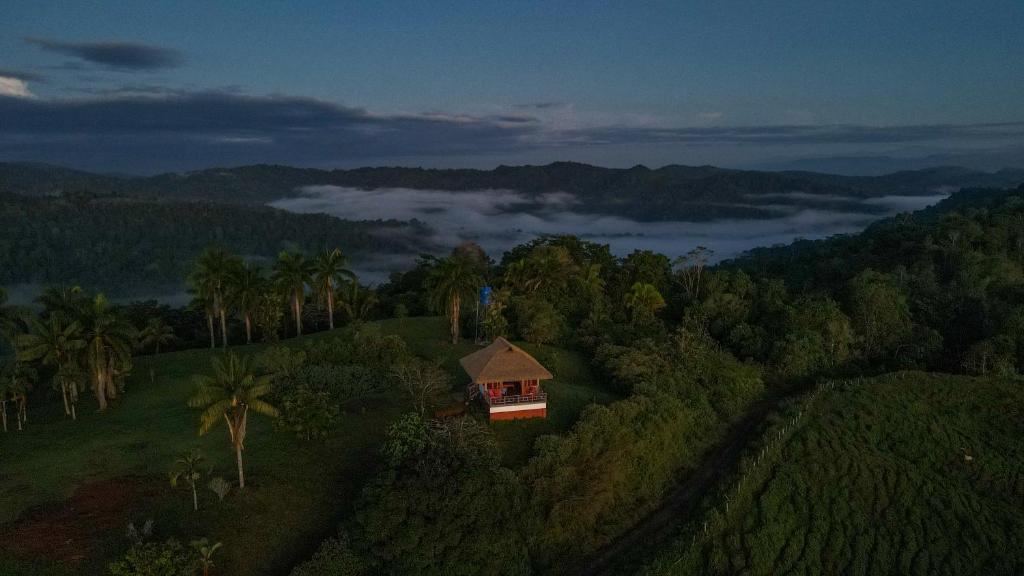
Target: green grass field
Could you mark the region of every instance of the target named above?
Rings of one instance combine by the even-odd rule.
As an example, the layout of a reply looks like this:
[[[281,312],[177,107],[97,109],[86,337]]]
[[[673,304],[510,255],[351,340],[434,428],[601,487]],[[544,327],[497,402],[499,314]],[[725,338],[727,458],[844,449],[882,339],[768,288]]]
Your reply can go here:
[[[202,536],[224,542],[217,574],[259,575],[281,573],[310,553],[348,511],[360,488],[378,466],[378,450],[387,424],[410,407],[401,393],[361,400],[349,406],[339,430],[324,442],[303,443],[286,433],[274,431],[266,419],[251,420],[245,455],[247,483],[245,493],[233,492],[221,503],[205,486],[200,492],[200,513],[191,512],[188,491],[170,489],[166,474],[178,454],[199,446],[215,474],[236,481],[233,457],[225,428],[217,428],[204,437],[197,436],[198,414],[185,405],[193,390],[190,376],[209,370],[210,350],[193,350],[138,358],[124,398],[104,414],[92,412],[91,398],[83,395],[78,422],[64,420],[57,405],[31,406],[27,430],[0,436],[0,573],[48,574],[101,573],[107,561],[126,547],[125,529],[129,520],[139,524],[152,517],[157,538],[173,536],[185,541]],[[527,346],[557,377],[547,387],[551,409],[549,419],[494,425],[505,461],[513,466],[527,460],[535,436],[566,429],[589,401],[610,401],[612,396],[596,386],[584,360],[576,353],[545,346]],[[459,357],[475,349],[472,343],[446,344],[444,323],[436,317],[376,322],[383,332],[401,335],[416,354],[436,360],[452,372],[456,391],[463,388],[465,377],[456,365]],[[263,345],[234,347],[235,352],[250,354],[264,349]],[[329,338],[330,333],[317,333],[302,340]],[[73,559],[77,561],[53,564],[52,558]],[[301,340],[289,340],[282,343],[295,346]],[[31,561],[44,558],[35,569]]]
[[[916,373],[904,373],[836,386],[813,399],[795,426],[791,424],[762,464],[749,468],[744,482],[735,479],[704,518],[679,520],[686,527],[676,542],[662,551],[643,573],[650,575],[685,574],[1024,574],[1024,385],[1019,381],[983,379]],[[731,507],[725,512],[724,496],[729,494]]]

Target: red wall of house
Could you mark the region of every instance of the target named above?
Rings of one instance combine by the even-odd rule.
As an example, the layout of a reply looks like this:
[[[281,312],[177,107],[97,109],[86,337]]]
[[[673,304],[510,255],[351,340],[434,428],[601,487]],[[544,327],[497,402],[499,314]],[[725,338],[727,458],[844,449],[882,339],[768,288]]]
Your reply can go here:
[[[490,413],[490,421],[508,420],[534,418],[546,418],[546,408],[536,409],[504,412]]]

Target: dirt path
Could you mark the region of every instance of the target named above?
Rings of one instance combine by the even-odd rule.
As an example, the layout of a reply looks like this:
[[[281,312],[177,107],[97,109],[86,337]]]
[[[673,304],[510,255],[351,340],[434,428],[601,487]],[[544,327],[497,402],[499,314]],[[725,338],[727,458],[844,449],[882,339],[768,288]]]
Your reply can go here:
[[[677,519],[693,514],[705,494],[716,485],[723,476],[733,471],[737,465],[743,449],[760,435],[767,416],[788,396],[773,396],[754,403],[743,417],[731,426],[723,439],[707,452],[702,463],[687,477],[668,493],[659,507],[616,540],[597,552],[577,573],[588,576],[619,575],[634,572],[645,557],[644,551],[654,551],[674,535],[678,524]]]

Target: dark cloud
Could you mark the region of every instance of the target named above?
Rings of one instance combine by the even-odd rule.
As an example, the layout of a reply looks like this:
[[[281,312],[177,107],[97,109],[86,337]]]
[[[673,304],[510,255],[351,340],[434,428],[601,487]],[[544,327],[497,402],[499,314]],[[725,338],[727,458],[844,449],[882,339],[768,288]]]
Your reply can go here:
[[[954,124],[920,125],[882,127],[845,125],[838,125],[666,128],[615,126],[569,130],[563,131],[559,136],[567,143],[614,144],[665,143],[776,145],[781,144],[886,144],[914,142],[972,140],[1021,140],[1024,136],[1024,122],[958,125]]]
[[[0,77],[13,78],[27,82],[45,82],[45,77],[39,74],[33,72],[5,69],[0,68]]]
[[[512,105],[516,109],[533,110],[541,110],[563,108],[568,107],[568,103],[557,101],[544,101],[546,102],[525,103]]]
[[[25,38],[26,42],[51,52],[75,57],[92,63],[119,70],[134,71],[156,70],[177,67],[183,63],[183,57],[177,50],[140,43],[119,41],[99,42],[67,42],[41,38]]]
[[[528,156],[548,161],[624,149],[622,163],[631,151],[646,145],[656,149],[681,151],[725,148],[765,151],[854,145],[873,146],[920,142],[953,146],[986,142],[1002,147],[1024,143],[1024,122],[995,124],[876,127],[854,126],[784,126],[671,128],[616,126],[561,128],[526,113],[482,116],[439,113],[388,115],[309,98],[286,96],[253,96],[229,90],[198,92],[144,84],[107,89],[88,98],[56,100],[0,97],[0,159],[43,161],[97,169],[131,172],[148,172],[267,162],[311,166],[333,166],[383,162],[439,164],[446,158],[493,158],[503,163]],[[681,153],[676,162],[689,159]]]

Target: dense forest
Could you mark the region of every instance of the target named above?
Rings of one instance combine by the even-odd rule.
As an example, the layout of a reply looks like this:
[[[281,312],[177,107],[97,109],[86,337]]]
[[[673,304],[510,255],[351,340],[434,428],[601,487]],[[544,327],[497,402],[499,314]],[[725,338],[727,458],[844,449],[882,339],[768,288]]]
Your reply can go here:
[[[1008,169],[993,173],[954,168],[941,168],[901,172],[875,177],[856,177],[804,172],[766,172],[672,165],[656,169],[639,166],[627,169],[613,169],[568,162],[558,162],[542,166],[500,166],[492,170],[381,167],[331,171],[270,165],[209,169],[183,174],[164,174],[148,177],[103,176],[48,165],[0,163],[0,190],[27,195],[42,195],[76,192],[242,203],[263,203],[297,195],[304,186],[331,185],[368,189],[387,188],[463,191],[498,189],[516,190],[535,197],[556,191],[572,194],[578,202],[575,209],[585,212],[621,215],[640,220],[680,220],[701,221],[719,218],[764,218],[778,215],[777,206],[808,206],[868,213],[882,211],[881,207],[858,200],[889,195],[924,195],[970,187],[1012,187],[1024,180],[1024,171]]]
[[[380,221],[345,221],[325,215],[300,215],[262,206],[191,202],[174,202],[71,194],[57,198],[35,198],[0,194],[0,221],[5,222],[0,237],[0,284],[77,284],[118,297],[153,293],[160,290],[181,291],[183,280],[199,253],[209,245],[219,245],[254,259],[273,259],[283,250],[296,249],[312,252],[335,246],[345,246],[349,256],[412,255],[433,249],[426,227],[416,222]]]

